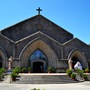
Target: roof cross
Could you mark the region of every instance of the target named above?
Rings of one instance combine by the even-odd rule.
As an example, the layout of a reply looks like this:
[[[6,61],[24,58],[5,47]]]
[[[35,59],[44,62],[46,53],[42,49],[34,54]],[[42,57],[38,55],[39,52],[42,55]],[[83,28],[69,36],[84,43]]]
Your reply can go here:
[[[40,7],[37,9],[36,10],[38,11],[38,15],[40,15],[40,11],[42,11],[42,9],[40,9]]]

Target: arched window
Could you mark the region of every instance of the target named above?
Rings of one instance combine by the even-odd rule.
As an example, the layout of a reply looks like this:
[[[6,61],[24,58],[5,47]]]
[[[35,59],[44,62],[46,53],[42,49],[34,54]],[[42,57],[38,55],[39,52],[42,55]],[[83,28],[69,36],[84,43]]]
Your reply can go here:
[[[30,60],[39,60],[37,59],[43,60],[47,60],[46,56],[45,56],[41,50],[37,50],[34,52],[33,53],[30,57]]]

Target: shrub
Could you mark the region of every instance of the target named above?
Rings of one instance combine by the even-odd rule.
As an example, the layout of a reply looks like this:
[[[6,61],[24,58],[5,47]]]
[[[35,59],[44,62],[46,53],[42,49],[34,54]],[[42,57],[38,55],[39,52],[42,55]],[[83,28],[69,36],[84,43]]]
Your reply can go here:
[[[84,71],[79,69],[77,69],[76,71],[82,78],[83,76]]]
[[[85,74],[83,74],[83,77],[86,81],[87,79],[87,75]]]
[[[2,67],[0,70],[0,81],[2,77],[3,78],[4,77],[3,74],[5,71],[4,67],[3,69]]]
[[[31,67],[28,67],[28,71],[31,71]]]
[[[2,77],[2,76],[1,72],[0,75],[0,81]]]
[[[17,73],[13,72],[11,74],[12,79],[13,77],[14,79],[17,75]]]
[[[48,72],[55,72],[56,71],[55,68],[49,66],[48,68]]]
[[[15,67],[15,70],[18,75],[21,71],[20,67]]]
[[[72,69],[67,69],[66,71],[67,75],[71,77],[72,72],[73,73]]]
[[[89,68],[86,68],[85,71],[87,74],[89,72]]]
[[[2,73],[5,73],[6,72],[5,68],[2,68],[0,69]]]
[[[26,72],[28,70],[26,68],[22,68],[22,72]]]
[[[72,73],[71,76],[72,79],[75,79],[76,78],[76,74],[74,73]]]
[[[38,88],[34,88],[30,90],[41,90],[39,88],[37,89]],[[45,90],[44,88],[43,90]]]

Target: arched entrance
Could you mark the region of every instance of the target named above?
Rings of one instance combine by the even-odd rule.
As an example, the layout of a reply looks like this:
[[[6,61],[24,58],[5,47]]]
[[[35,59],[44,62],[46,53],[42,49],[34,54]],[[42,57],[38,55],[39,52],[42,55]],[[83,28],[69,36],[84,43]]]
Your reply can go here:
[[[45,72],[45,68],[47,65],[47,58],[41,50],[37,49],[38,50],[35,50],[32,54],[29,59],[29,66],[31,66],[32,70],[32,72],[37,73],[41,73]]]
[[[0,55],[0,67],[1,69],[3,65],[2,62],[2,57]]]
[[[0,68],[4,67],[5,69],[7,61],[7,56],[3,48],[1,46],[0,49]]]
[[[72,62],[72,68],[74,68],[74,65],[79,61],[81,64],[83,69],[87,68],[88,67],[88,63],[84,54],[77,49],[72,51],[71,51],[68,58],[71,58]]]
[[[57,60],[58,60],[57,56],[53,49],[45,42],[42,40],[34,40],[30,42],[23,48],[23,49],[19,57],[20,57],[21,62],[20,63],[21,68],[22,67],[26,67],[26,69],[29,65],[27,64],[31,63],[29,64],[32,65],[34,64],[32,63],[36,60],[32,60],[32,62],[30,62],[27,61],[31,58],[30,57],[33,53],[34,52],[37,50],[41,50],[46,57],[47,57],[47,61],[40,59],[39,60],[37,59],[36,61],[39,61],[44,63],[44,71],[47,70],[48,66],[51,66],[56,68],[57,64]],[[30,66],[32,67],[34,66],[32,66]]]

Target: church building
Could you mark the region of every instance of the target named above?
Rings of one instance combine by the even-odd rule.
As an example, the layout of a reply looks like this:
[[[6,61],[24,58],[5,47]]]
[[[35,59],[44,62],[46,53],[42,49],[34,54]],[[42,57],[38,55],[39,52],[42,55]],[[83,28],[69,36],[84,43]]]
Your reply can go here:
[[[40,68],[44,68],[42,72],[46,72],[48,67],[50,66],[56,68],[58,73],[66,70],[68,67],[68,60],[71,58],[73,62],[73,67],[77,61],[79,61],[84,69],[88,67],[90,68],[90,45],[88,45],[82,41],[77,38],[74,38],[73,34],[72,34],[58,25],[48,19],[40,14],[40,10],[39,10],[37,15],[25,20],[18,23],[14,25],[4,29],[0,31],[0,67],[8,68],[8,60],[11,55],[13,58],[13,63],[12,67],[14,68],[14,67],[18,66],[22,68],[24,67],[26,68],[30,66],[32,68],[32,72],[36,72],[37,70],[38,74],[40,71],[41,73]]]

